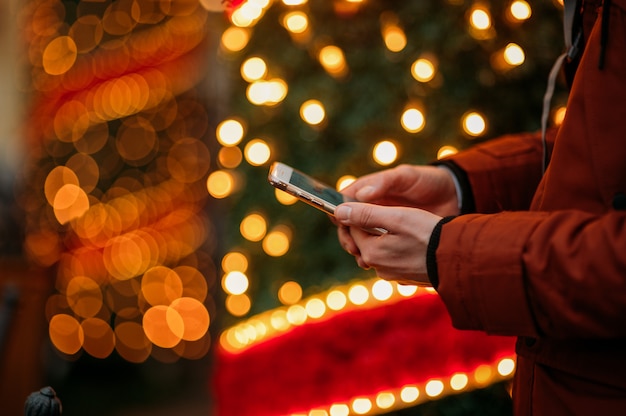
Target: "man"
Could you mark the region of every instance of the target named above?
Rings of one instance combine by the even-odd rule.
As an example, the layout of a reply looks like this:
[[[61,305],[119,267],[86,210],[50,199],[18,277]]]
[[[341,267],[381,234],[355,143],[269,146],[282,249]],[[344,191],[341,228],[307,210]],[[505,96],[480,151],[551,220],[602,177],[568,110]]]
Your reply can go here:
[[[566,1],[566,13],[573,28],[573,44],[566,59],[566,72],[573,76],[566,117],[558,131],[510,135],[480,145],[436,163],[440,166],[402,166],[365,176],[343,191],[361,202],[341,204],[335,212],[340,242],[362,268],[374,268],[381,278],[431,285],[437,289],[456,327],[518,337],[517,350],[518,359],[513,395],[515,415],[620,414],[626,410],[626,0],[585,1],[573,7]],[[378,226],[390,232],[378,237],[362,230]]]

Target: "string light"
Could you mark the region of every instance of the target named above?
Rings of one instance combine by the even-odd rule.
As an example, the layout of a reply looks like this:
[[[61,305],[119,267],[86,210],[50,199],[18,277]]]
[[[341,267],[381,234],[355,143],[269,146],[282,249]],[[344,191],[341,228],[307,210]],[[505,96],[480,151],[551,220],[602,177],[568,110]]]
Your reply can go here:
[[[423,57],[418,59],[412,64],[411,69],[411,73],[414,78],[418,81],[425,83],[431,81],[434,77],[436,73],[436,66],[432,59],[433,58]]]
[[[248,44],[250,39],[250,35],[249,31],[244,28],[233,26],[227,29],[222,33],[221,40],[221,48],[229,52],[238,52],[244,49]]]
[[[483,116],[477,112],[472,111],[465,114],[462,119],[462,123],[463,131],[470,136],[476,137],[481,135],[485,133],[486,127],[486,122]]]
[[[324,121],[326,114],[325,109],[322,103],[318,100],[311,99],[303,103],[300,108],[300,115],[303,120],[309,124],[313,126],[319,125]]]
[[[396,145],[393,141],[389,140],[384,140],[377,143],[374,147],[372,154],[374,160],[379,164],[384,166],[389,165],[395,162],[398,156],[398,149]]]
[[[246,145],[244,149],[244,155],[249,164],[255,166],[259,166],[265,164],[270,159],[271,155],[271,151],[270,147],[264,140],[260,139],[254,139],[249,141]]]
[[[348,68],[343,51],[338,47],[334,45],[326,45],[318,52],[318,58],[320,63],[329,74],[336,77],[342,77],[346,75],[348,71]]]
[[[242,77],[245,81],[250,82],[257,81],[264,78],[268,71],[266,62],[262,58],[258,57],[251,57],[244,61],[241,66],[241,73]]]

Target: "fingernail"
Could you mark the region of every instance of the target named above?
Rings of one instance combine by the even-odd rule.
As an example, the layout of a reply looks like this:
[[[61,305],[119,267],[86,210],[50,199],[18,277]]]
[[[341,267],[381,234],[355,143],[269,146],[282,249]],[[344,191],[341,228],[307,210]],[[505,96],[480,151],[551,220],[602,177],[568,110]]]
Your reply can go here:
[[[335,211],[335,217],[340,221],[345,221],[349,220],[352,210],[352,208],[348,206],[343,205],[339,205]]]

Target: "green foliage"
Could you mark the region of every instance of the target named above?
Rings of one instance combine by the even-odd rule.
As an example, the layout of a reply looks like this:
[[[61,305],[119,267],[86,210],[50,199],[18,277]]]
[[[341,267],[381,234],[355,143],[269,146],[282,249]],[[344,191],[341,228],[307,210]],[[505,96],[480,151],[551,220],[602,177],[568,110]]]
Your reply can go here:
[[[280,77],[287,82],[290,91],[283,102],[272,108],[252,105],[246,99],[247,82],[234,77],[229,112],[247,122],[246,141],[259,137],[271,143],[273,160],[280,160],[333,185],[344,174],[359,176],[381,168],[372,161],[371,150],[376,142],[390,137],[399,145],[400,155],[396,163],[427,163],[435,159],[439,148],[446,144],[462,149],[473,144],[460,130],[460,117],[470,109],[486,115],[488,131],[479,141],[505,133],[539,128],[542,101],[548,73],[563,44],[559,10],[550,1],[532,2],[533,14],[527,21],[512,24],[503,17],[510,2],[490,2],[495,37],[482,40],[473,38],[468,29],[468,12],[473,4],[468,1],[421,0],[396,2],[368,0],[353,14],[337,14],[332,1],[309,1],[303,10],[309,15],[312,37],[305,43],[295,42],[280,23],[282,15],[291,9],[276,1],[253,29],[249,45],[240,53],[227,57],[235,72],[247,57],[260,56],[268,63],[269,78]],[[301,203],[291,207],[279,204],[266,180],[268,165],[253,168],[244,162],[237,170],[246,182],[242,190],[226,201],[231,214],[224,228],[231,231],[225,242],[226,250],[243,250],[250,258],[249,277],[251,281],[252,314],[279,305],[276,292],[282,281],[297,280],[309,295],[338,283],[374,275],[358,269],[352,258],[339,247],[334,227],[325,215]],[[289,253],[276,259],[265,254],[258,243],[246,242],[237,231],[241,220],[252,211],[262,212],[268,219],[269,228],[284,223],[292,228],[293,236]],[[335,78],[325,72],[316,59],[315,48],[324,43],[334,44],[344,51],[349,69],[347,77]],[[381,15],[392,12],[408,38],[408,45],[400,52],[394,53],[385,48],[381,35]],[[504,72],[495,71],[490,64],[491,55],[511,42],[518,43],[527,55],[524,64]],[[299,116],[300,104],[312,97],[324,103],[328,119],[322,129],[310,128]],[[420,102],[424,109],[427,127],[414,135],[402,129],[400,116],[407,102]],[[412,78],[410,65],[425,52],[438,58],[438,77],[425,85]]]

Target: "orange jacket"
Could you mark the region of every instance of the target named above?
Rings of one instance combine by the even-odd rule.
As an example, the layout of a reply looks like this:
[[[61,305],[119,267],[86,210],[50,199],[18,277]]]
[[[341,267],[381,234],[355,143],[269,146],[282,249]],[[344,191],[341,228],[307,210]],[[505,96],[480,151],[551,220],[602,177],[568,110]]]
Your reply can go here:
[[[464,172],[473,198],[475,213],[460,216],[442,225],[436,256],[439,283],[437,288],[457,328],[482,330],[494,334],[518,336],[517,348],[518,360],[514,391],[515,415],[613,415],[626,413],[626,0],[612,0],[603,68],[599,68],[601,24],[599,1],[585,2],[584,11],[586,45],[573,81],[565,119],[560,129],[549,133],[550,164],[542,176],[542,146],[539,134],[512,135],[488,142],[452,157],[448,161]]]

